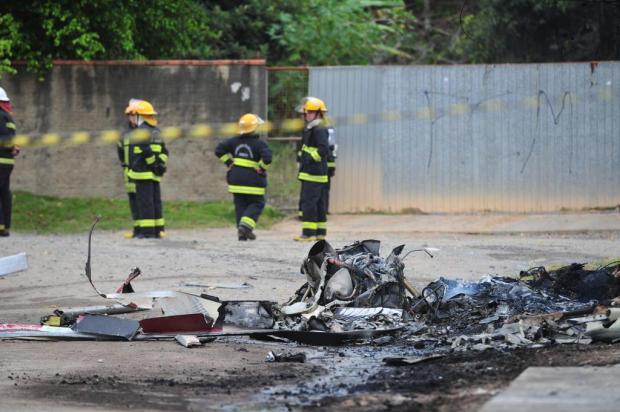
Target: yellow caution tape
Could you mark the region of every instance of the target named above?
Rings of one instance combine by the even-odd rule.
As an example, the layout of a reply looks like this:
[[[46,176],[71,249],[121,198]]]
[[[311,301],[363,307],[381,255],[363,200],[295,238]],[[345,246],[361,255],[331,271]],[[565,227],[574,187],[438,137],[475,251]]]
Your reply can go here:
[[[455,103],[442,108],[427,106],[416,108],[412,108],[408,111],[392,111],[371,114],[359,113],[350,116],[329,118],[330,124],[340,127],[349,125],[356,126],[376,122],[419,121],[432,121],[443,116],[457,116],[470,115],[478,109],[493,112],[514,107],[525,108],[531,110],[539,109],[541,104],[541,97],[537,95],[530,95],[517,100],[503,100],[499,98],[490,99],[475,103]],[[105,130],[98,132],[78,131],[65,134],[57,133],[33,134],[19,134],[13,137],[9,144],[24,147],[46,147],[60,145],[74,146],[92,143],[101,144],[109,144],[118,142],[123,134],[118,130]],[[166,127],[161,129],[160,136],[166,141],[172,141],[182,138],[196,138],[225,137],[236,135],[239,131],[237,122],[227,123],[197,124],[186,127]],[[289,118],[276,123],[266,122],[258,126],[257,133],[269,133],[275,129],[287,133],[298,133],[302,131],[305,125],[302,118]],[[135,129],[129,133],[131,139],[138,142],[150,139],[149,129]],[[595,97],[602,101],[609,101],[613,99],[612,89],[608,87],[599,91]],[[567,95],[566,102],[575,105],[579,102],[575,93],[571,93]]]

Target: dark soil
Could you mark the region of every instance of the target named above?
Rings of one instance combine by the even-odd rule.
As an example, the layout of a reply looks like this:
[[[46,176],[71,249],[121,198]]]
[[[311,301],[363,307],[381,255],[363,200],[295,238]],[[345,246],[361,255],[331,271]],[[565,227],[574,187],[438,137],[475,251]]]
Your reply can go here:
[[[351,388],[351,395],[340,397],[331,397],[311,404],[305,409],[322,410],[354,409],[360,411],[399,410],[436,411],[473,411],[478,409],[492,396],[507,387],[509,383],[528,367],[535,366],[557,367],[562,366],[602,366],[620,363],[620,345],[593,344],[591,345],[559,345],[538,349],[518,349],[510,351],[487,350],[480,352],[454,353],[442,358],[408,366],[392,367],[383,367],[365,383]]]

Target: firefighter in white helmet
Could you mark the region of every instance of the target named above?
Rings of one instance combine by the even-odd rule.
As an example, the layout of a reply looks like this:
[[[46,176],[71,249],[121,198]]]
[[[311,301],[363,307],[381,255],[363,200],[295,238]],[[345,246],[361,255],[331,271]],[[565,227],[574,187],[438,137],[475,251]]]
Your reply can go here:
[[[161,197],[160,181],[167,169],[168,151],[164,142],[161,138],[157,126],[157,112],[149,101],[132,99],[125,110],[130,126],[134,130],[129,134],[128,157],[128,168],[127,175],[129,183],[135,183],[135,205],[136,209],[135,230],[135,238],[160,238],[165,236],[163,212]]]
[[[265,192],[267,185],[267,171],[272,160],[272,153],[266,142],[260,139],[256,129],[265,122],[255,114],[249,113],[241,116],[239,120],[239,135],[228,139],[218,144],[215,151],[216,156],[228,166],[227,180],[229,193],[233,193],[236,217],[238,241],[256,240],[254,229],[265,205]]]
[[[0,86],[0,237],[6,237],[10,235],[12,208],[12,194],[10,188],[10,178],[15,162],[15,157],[20,153],[20,148],[13,143],[13,138],[16,133],[16,127],[11,115],[13,109],[9,97],[4,89]]]

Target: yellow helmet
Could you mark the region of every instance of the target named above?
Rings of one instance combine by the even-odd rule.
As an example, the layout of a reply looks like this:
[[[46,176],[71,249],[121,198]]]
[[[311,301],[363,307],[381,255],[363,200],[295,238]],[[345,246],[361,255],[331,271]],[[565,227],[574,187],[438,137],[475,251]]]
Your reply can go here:
[[[239,128],[240,134],[246,134],[253,133],[260,125],[265,123],[260,117],[252,113],[248,113],[241,116],[239,120]]]
[[[153,105],[149,102],[145,100],[131,99],[128,106],[125,110],[125,114],[133,114],[146,115],[150,116],[159,114],[154,110]]]
[[[152,126],[157,126],[157,120],[154,116],[158,114],[151,103],[145,100],[131,99],[126,109],[125,110],[125,114],[137,114],[143,117],[144,121],[145,121]]]
[[[302,100],[303,102],[303,114],[312,111],[318,111],[324,113],[328,111],[325,103],[321,99],[314,97],[307,97]]]

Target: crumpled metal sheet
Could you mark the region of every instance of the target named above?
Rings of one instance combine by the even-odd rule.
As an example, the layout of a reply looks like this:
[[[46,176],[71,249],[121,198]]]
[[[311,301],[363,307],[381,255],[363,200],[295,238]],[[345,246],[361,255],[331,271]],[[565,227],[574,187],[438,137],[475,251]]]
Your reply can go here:
[[[137,334],[141,324],[137,320],[125,319],[111,316],[97,315],[85,315],[75,323],[72,327],[73,330],[80,333],[84,333],[107,337],[118,338],[122,338],[130,340]]]
[[[370,320],[375,311],[349,318],[335,316],[335,311],[343,307],[396,309],[402,316],[402,311],[407,305],[404,282],[404,265],[399,257],[404,246],[395,247],[387,259],[379,256],[380,244],[379,240],[366,240],[352,244],[336,250],[327,241],[319,241],[313,245],[302,265],[301,272],[306,275],[307,283],[299,289],[289,301],[277,308],[278,319],[275,328],[280,329],[329,331],[335,333],[346,331],[398,326],[399,320],[390,318],[384,311],[383,319],[375,318]]]

